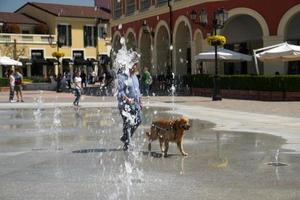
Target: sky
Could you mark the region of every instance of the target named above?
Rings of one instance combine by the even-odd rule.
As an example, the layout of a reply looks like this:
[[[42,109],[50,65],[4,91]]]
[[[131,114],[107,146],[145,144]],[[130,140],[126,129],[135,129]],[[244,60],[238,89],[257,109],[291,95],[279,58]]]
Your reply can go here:
[[[34,2],[49,3],[53,3],[66,4],[75,5],[94,6],[94,0],[0,0],[0,12],[13,12],[28,2]]]

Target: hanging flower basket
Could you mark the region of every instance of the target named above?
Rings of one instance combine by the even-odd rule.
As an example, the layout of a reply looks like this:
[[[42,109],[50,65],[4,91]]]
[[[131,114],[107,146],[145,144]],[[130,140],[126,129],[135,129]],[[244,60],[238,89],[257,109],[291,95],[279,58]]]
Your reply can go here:
[[[208,44],[211,46],[224,46],[226,43],[226,37],[222,35],[215,35],[213,36],[209,36],[207,39]]]
[[[54,52],[53,51],[52,56],[57,58],[58,59],[65,56],[66,55],[62,52],[56,51],[58,52]]]

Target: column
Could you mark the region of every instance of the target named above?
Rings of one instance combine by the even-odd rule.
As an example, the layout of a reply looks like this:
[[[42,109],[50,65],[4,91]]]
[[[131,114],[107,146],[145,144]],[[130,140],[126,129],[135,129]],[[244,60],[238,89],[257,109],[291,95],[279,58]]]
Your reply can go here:
[[[55,64],[55,75],[57,76],[59,72],[59,68],[58,64]]]
[[[31,77],[31,65],[28,65],[26,66],[27,70],[27,76],[30,77]]]
[[[43,65],[43,75],[45,79],[47,76],[47,65]]]

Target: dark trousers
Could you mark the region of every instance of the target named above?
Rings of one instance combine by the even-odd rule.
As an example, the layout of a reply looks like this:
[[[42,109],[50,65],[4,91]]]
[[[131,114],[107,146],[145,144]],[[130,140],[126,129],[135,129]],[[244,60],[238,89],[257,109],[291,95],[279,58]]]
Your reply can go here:
[[[10,86],[9,100],[11,100],[9,101],[13,100],[14,96],[14,90],[15,92],[14,86]]]
[[[78,106],[81,95],[81,90],[78,88],[76,88],[74,89],[75,93],[75,99],[73,103],[73,104]]]
[[[136,130],[141,123],[141,117],[140,108],[133,106],[132,106],[127,105],[122,108],[119,109],[123,120],[123,134],[121,138],[121,139],[125,144],[129,144],[130,142],[130,140]],[[131,116],[128,116],[129,115]]]

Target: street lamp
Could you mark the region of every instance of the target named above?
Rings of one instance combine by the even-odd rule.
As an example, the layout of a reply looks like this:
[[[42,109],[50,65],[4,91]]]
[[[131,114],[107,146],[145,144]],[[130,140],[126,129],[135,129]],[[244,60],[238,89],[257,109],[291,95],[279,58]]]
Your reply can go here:
[[[220,78],[218,74],[218,54],[217,50],[220,43],[218,42],[212,42],[211,45],[214,46],[215,54],[215,73],[213,79],[213,86],[214,84],[212,99],[213,101],[222,100],[222,98],[220,92]],[[215,9],[212,22],[213,34],[215,37],[217,34],[217,29],[221,29],[223,28],[225,23],[228,18],[228,13],[224,8],[220,8],[216,10]],[[207,12],[203,9],[202,9],[199,14],[200,25],[204,27],[208,26],[208,21]],[[196,23],[197,14],[194,10],[190,13],[190,17],[193,22]]]
[[[57,41],[55,42],[57,49],[57,53],[59,50],[59,48],[61,48],[65,41],[65,37],[63,36],[59,36]],[[53,45],[54,39],[54,37],[50,35],[48,37],[48,41],[50,45]]]

